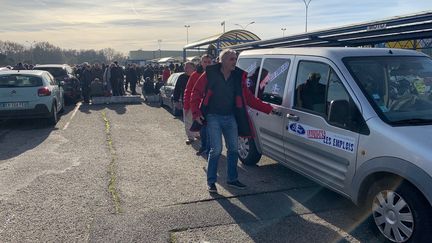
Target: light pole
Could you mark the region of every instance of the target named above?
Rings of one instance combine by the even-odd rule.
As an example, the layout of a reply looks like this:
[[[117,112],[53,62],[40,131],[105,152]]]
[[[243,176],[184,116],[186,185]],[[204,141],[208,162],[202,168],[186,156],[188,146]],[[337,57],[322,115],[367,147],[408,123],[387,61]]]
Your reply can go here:
[[[190,25],[184,25],[185,29],[186,27],[187,37],[187,45],[188,43],[188,30],[190,27]]]
[[[309,5],[311,1],[312,0],[303,0],[303,1],[305,5],[306,10],[305,23],[305,32],[307,32],[307,25],[308,9]]]
[[[244,30],[250,25],[256,23],[253,21],[247,24],[243,27],[243,25],[239,24],[233,24],[239,26]]]
[[[30,44],[30,60],[32,65],[34,61],[33,58],[33,46],[36,42],[37,41],[28,42],[30,41],[24,41],[29,44]]]
[[[286,30],[286,28],[281,28],[281,29],[283,33],[283,38],[284,36],[284,34]]]
[[[158,42],[159,57],[160,56],[159,58],[161,58],[161,44],[162,40],[160,39],[158,41],[157,39]]]

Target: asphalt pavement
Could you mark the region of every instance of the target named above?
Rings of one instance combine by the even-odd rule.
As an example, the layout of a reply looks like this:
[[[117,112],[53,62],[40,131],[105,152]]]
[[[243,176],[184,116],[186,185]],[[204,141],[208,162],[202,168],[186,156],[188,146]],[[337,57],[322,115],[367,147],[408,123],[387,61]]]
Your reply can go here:
[[[186,145],[182,121],[157,104],[137,104],[94,105],[82,104],[67,107],[59,122],[53,129],[40,120],[0,121],[0,242],[7,242],[184,242],[378,242],[356,208],[350,201],[267,158],[263,157],[258,166],[244,166],[239,163],[239,179],[248,186],[246,190],[236,190],[226,186],[225,149],[219,165],[218,195],[208,194],[206,184],[206,161],[204,157],[194,155],[199,147],[198,141],[191,145]]]

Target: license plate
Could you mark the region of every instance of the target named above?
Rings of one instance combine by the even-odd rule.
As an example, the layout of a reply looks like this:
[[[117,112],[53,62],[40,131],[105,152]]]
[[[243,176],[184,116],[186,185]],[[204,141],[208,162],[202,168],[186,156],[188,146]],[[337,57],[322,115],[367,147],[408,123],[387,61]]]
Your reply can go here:
[[[25,108],[27,106],[27,102],[10,102],[8,103],[0,103],[0,107],[3,108]]]

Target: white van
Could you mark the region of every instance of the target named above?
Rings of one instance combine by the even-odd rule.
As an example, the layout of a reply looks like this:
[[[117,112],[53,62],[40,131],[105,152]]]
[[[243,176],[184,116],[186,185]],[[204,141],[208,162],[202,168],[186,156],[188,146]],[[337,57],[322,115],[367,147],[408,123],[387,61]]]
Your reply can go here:
[[[275,110],[269,115],[249,108],[249,115],[255,128],[256,138],[239,138],[239,158],[246,165],[256,164],[263,154],[352,200],[355,204],[364,205],[370,210],[376,227],[385,239],[392,242],[425,242],[432,229],[432,98],[432,59],[421,53],[409,50],[378,48],[276,48],[245,51],[239,55],[237,66],[248,72],[248,87],[257,97],[273,106]]]

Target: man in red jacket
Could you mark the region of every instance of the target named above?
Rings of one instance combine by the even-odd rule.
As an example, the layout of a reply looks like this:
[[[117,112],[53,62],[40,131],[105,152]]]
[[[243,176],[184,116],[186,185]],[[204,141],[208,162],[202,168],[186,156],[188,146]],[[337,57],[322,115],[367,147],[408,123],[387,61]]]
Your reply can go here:
[[[220,62],[214,65],[207,66],[206,71],[201,75],[193,89],[190,103],[193,119],[200,124],[206,122],[210,145],[210,152],[208,158],[207,181],[209,192],[214,193],[218,192],[216,187],[218,162],[222,149],[222,135],[224,136],[227,148],[227,184],[232,187],[243,190],[246,186],[238,180],[237,166],[238,158],[238,136],[247,137],[253,136],[254,132],[248,116],[246,105],[263,112],[270,113],[273,109],[271,105],[264,103],[255,97],[253,95],[247,87],[246,81],[247,73],[236,66],[237,56],[236,51],[229,49],[221,51],[219,58]]]
[[[201,61],[199,66],[198,66],[196,71],[192,73],[187,83],[186,88],[184,92],[184,108],[183,106],[184,114],[183,119],[185,119],[185,117],[190,117],[191,121],[192,120],[192,114],[190,110],[190,103],[191,93],[198,79],[202,74],[205,70],[207,66],[212,64],[212,62],[211,57],[207,54],[206,54],[201,57]],[[198,156],[208,149],[207,138],[206,126],[203,126],[200,131],[201,145],[201,147],[197,153]],[[189,130],[191,126],[192,122],[192,121],[188,122],[188,123],[185,122],[186,129]]]

